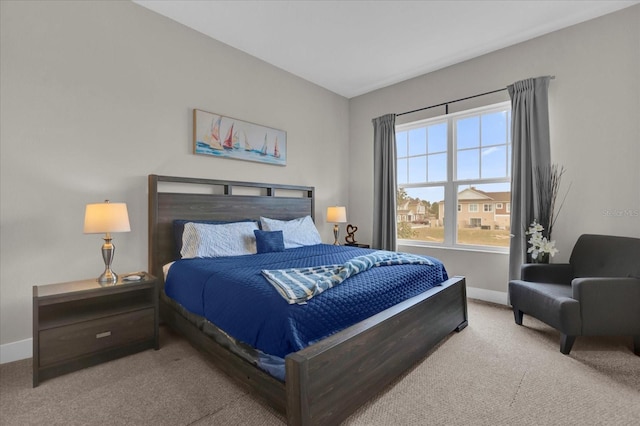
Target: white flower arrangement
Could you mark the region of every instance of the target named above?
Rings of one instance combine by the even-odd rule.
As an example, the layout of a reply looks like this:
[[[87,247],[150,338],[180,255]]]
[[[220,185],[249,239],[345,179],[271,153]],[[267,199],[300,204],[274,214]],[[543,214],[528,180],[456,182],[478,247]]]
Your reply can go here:
[[[545,257],[549,256],[553,257],[558,251],[555,247],[555,241],[549,240],[543,236],[544,227],[535,220],[530,226],[526,234],[531,236],[528,241],[531,246],[529,247],[527,252],[531,254],[532,260],[535,262],[539,262]]]

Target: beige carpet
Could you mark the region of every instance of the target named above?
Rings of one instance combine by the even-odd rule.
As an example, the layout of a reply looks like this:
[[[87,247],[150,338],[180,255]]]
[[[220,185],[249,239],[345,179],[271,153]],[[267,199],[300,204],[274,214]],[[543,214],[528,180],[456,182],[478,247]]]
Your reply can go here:
[[[631,338],[596,338],[578,337],[570,356],[559,353],[559,335],[551,328],[525,315],[525,327],[515,326],[511,311],[506,308],[469,300],[469,328],[450,336],[426,358],[403,377],[349,418],[344,424],[356,425],[640,425],[640,359],[631,352]],[[151,350],[46,381],[34,390],[31,386],[31,359],[0,365],[0,425],[283,425],[284,419],[231,381],[179,336],[162,327],[160,351]]]

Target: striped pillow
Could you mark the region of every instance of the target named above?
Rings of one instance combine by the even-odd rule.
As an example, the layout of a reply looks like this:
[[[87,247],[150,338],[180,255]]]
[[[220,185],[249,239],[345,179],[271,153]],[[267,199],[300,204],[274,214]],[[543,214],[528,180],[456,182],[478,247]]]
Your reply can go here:
[[[253,231],[259,228],[255,222],[239,222],[216,225],[190,222],[185,224],[183,235],[183,242],[181,253],[181,258],[198,258],[232,256],[256,254],[256,246],[255,237]]]

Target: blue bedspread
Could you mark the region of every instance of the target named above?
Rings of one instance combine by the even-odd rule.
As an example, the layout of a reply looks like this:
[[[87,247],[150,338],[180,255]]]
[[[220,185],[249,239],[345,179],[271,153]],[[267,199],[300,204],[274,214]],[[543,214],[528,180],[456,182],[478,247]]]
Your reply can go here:
[[[448,279],[447,273],[442,263],[436,259],[427,257],[433,265],[400,265],[370,269],[347,279],[341,284],[314,297],[305,304],[289,304],[260,273],[264,269],[298,268],[342,263],[354,257],[371,253],[375,250],[321,244],[291,249],[281,252],[207,259],[187,259],[176,261],[170,269],[166,280],[165,289],[166,294],[190,311],[204,317],[231,336],[265,353],[283,358],[288,354],[294,352],[411,297],[415,296]]]
[[[409,254],[387,251],[376,251],[376,252],[352,258],[342,264],[299,268],[293,268],[270,270],[262,270],[262,274],[274,287],[289,304],[296,303],[303,304],[315,296],[343,282],[347,279],[374,267],[391,266],[402,264],[433,264],[430,260],[423,257]]]

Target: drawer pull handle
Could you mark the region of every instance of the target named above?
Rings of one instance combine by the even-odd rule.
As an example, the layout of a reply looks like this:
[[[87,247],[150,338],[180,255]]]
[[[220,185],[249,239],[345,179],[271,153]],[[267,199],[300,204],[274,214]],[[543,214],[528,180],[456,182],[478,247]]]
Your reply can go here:
[[[107,331],[105,332],[104,332],[96,334],[96,338],[98,339],[106,337],[109,337],[111,335],[111,331]]]

